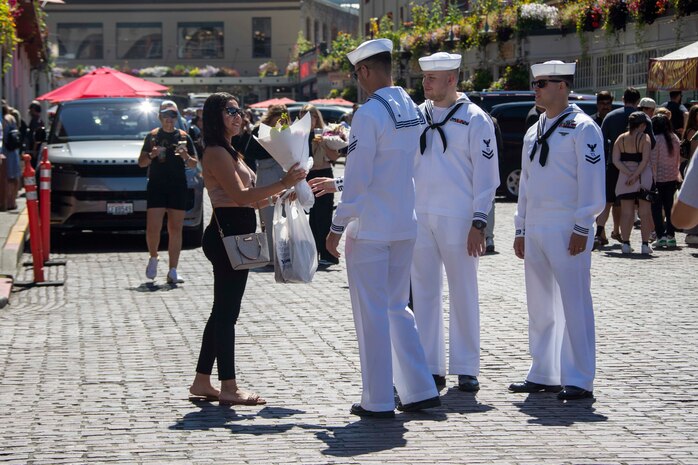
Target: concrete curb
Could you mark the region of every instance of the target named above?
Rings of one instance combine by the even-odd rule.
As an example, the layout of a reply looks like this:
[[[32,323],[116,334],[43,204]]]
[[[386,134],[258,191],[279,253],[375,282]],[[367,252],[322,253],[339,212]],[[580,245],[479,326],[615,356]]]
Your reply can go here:
[[[15,224],[11,228],[6,241],[2,248],[0,258],[0,298],[0,308],[6,306],[9,300],[13,281],[19,261],[23,253],[28,229],[28,213],[25,206],[17,217]]]

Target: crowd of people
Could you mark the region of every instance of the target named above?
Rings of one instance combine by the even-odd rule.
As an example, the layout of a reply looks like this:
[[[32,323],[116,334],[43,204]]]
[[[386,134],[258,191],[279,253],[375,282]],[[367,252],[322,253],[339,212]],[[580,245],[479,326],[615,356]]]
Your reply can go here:
[[[622,253],[628,255],[634,251],[630,243],[630,234],[634,225],[639,224],[641,231],[640,253],[650,256],[656,248],[673,248],[677,246],[676,229],[671,216],[672,205],[691,156],[698,147],[698,102],[694,102],[689,111],[682,103],[682,91],[670,92],[668,101],[659,106],[652,98],[642,97],[637,89],[628,86],[623,95],[623,107],[610,111],[613,96],[607,92],[598,92],[597,97],[598,112],[592,117],[602,131],[606,164],[606,206],[596,221],[597,226],[594,247],[600,248],[610,244],[605,228],[608,218],[612,218],[611,238],[621,243]],[[687,229],[686,244],[698,244],[698,229]]]
[[[32,166],[36,168],[42,145],[45,139],[45,127],[42,117],[42,108],[38,101],[32,101],[28,108],[29,123],[23,119],[19,110],[10,106],[6,101],[2,99],[2,117],[0,131],[0,165],[4,165],[5,177],[2,181],[4,189],[0,190],[0,211],[17,209],[17,198],[22,180],[23,164],[19,155],[26,153],[30,154]]]
[[[319,258],[340,260],[339,242],[344,234],[348,282],[359,347],[362,378],[361,401],[351,406],[350,413],[363,417],[393,418],[397,409],[408,413],[438,406],[447,374],[457,375],[460,391],[479,391],[479,337],[478,260],[486,251],[486,234],[499,177],[496,121],[457,88],[461,56],[442,52],[420,58],[426,101],[418,107],[401,87],[392,85],[391,40],[368,40],[347,55],[354,68],[354,78],[370,98],[353,114],[350,137],[322,140],[324,122],[315,108],[306,105],[300,114],[311,113],[313,132],[309,137],[309,154],[315,162],[309,174],[298,164],[285,174],[253,139],[234,96],[214,93],[206,102],[203,121],[204,147],[204,175],[215,213],[204,237],[204,251],[214,267],[214,305],[204,333],[195,379],[189,391],[193,397],[229,404],[262,405],[265,399],[236,385],[234,365],[234,333],[248,272],[231,269],[222,247],[223,230],[249,232],[256,228],[254,209],[269,208],[283,191],[306,175],[319,200],[310,215],[316,237],[329,229],[324,240],[317,240]],[[695,112],[680,114],[684,128],[676,135],[672,121],[683,109],[670,104],[665,111],[630,87],[624,94],[625,107],[611,112],[611,93],[598,93],[598,113],[591,118],[569,101],[576,65],[554,60],[532,66],[536,116],[524,138],[519,199],[516,207],[514,253],[524,261],[532,365],[523,381],[511,383],[508,390],[518,393],[555,392],[563,402],[592,398],[596,364],[594,316],[591,289],[591,251],[595,241],[606,240],[603,225],[617,201],[620,206],[612,237],[621,240],[623,253],[630,253],[629,239],[637,208],[641,220],[642,253],[651,253],[650,234],[655,232],[658,244],[675,245],[674,230],[698,224],[698,207],[695,162],[686,173],[687,181],[674,207],[674,197],[681,175],[682,139],[692,143],[696,132]],[[450,346],[447,364],[442,305],[442,268],[445,272],[450,294]],[[331,167],[340,147],[347,147],[345,177],[334,177]],[[283,117],[283,108],[270,108],[263,122],[273,125]],[[218,361],[221,389],[214,387],[210,378],[214,360]],[[333,215],[331,193],[342,191],[342,197]],[[257,169],[257,176],[243,161],[243,157]]]

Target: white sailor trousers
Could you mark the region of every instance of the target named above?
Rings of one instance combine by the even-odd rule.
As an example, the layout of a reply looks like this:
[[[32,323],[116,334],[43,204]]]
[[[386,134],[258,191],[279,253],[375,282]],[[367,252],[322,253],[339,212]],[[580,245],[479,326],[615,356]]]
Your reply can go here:
[[[446,353],[445,346],[442,290],[443,286],[443,271],[445,267],[448,284],[450,305],[449,312],[449,356],[448,373],[477,376],[480,368],[480,324],[477,275],[479,259],[467,254],[467,239],[473,220],[424,213],[418,215],[418,231],[411,271],[413,307],[420,339],[425,351],[428,366],[432,374],[446,375]]]
[[[386,242],[354,239],[347,236],[346,247],[347,272],[354,319],[358,341],[362,374],[362,390],[361,407],[373,411],[386,411],[395,409],[393,382],[403,404],[424,400],[438,395],[430,373],[427,368],[423,350],[420,344],[413,313],[407,308],[409,292],[409,273],[414,244],[414,240]]]
[[[533,361],[526,380],[547,385],[575,386],[592,391],[595,373],[595,332],[590,270],[593,236],[589,235],[586,250],[576,256],[571,256],[567,250],[573,226],[569,224],[526,225],[524,268],[529,319],[529,347]]]

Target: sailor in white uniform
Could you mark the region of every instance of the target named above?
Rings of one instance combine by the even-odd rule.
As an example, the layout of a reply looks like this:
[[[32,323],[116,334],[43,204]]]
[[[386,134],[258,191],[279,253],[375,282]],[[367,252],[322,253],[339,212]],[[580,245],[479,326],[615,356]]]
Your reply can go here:
[[[524,138],[518,203],[515,218],[516,235],[514,247],[517,256],[524,259],[526,289],[529,318],[529,342],[532,364],[525,381],[512,384],[509,389],[515,392],[559,391],[558,399],[567,400],[593,397],[593,383],[595,375],[595,334],[590,271],[594,220],[605,206],[603,138],[595,122],[576,106],[567,103],[576,64],[557,61],[549,61],[531,66],[537,103],[546,109],[539,122],[528,130]]]
[[[493,122],[483,110],[457,90],[461,55],[440,52],[419,59],[426,101],[420,106],[428,124],[423,130],[415,162],[416,211],[418,222],[418,231],[411,271],[413,307],[421,342],[424,348],[429,368],[438,388],[444,385],[447,371],[442,301],[443,273],[445,267],[450,299],[449,341],[450,345],[448,372],[458,375],[459,389],[469,392],[479,391],[478,377],[480,366],[480,331],[477,275],[479,256],[485,254],[485,231],[496,190],[500,182],[496,138]]]
[[[354,75],[369,98],[353,117],[348,149],[344,188],[326,243],[327,250],[339,258],[337,249],[342,233],[346,230],[347,275],[359,347],[363,386],[361,402],[352,406],[351,413],[361,416],[393,417],[395,407],[393,382],[400,398],[398,410],[413,411],[440,405],[440,400],[426,363],[412,312],[407,307],[409,291],[409,274],[417,228],[414,210],[414,192],[413,175],[415,147],[419,144],[420,128],[425,122],[422,114],[402,87],[392,87],[391,66],[392,41],[385,39],[366,41],[347,55],[355,70]]]

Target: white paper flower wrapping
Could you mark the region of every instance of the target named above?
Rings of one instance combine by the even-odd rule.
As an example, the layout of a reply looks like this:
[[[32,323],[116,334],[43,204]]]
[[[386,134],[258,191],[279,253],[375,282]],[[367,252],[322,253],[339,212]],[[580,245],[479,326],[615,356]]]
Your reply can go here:
[[[312,165],[312,157],[309,157],[308,140],[311,128],[310,112],[285,129],[281,130],[261,123],[258,135],[254,137],[274,159],[280,164],[284,171],[288,171],[294,164],[300,163],[301,167],[309,170]],[[300,203],[306,211],[314,205],[315,198],[306,180],[302,180],[295,185],[295,190]]]

